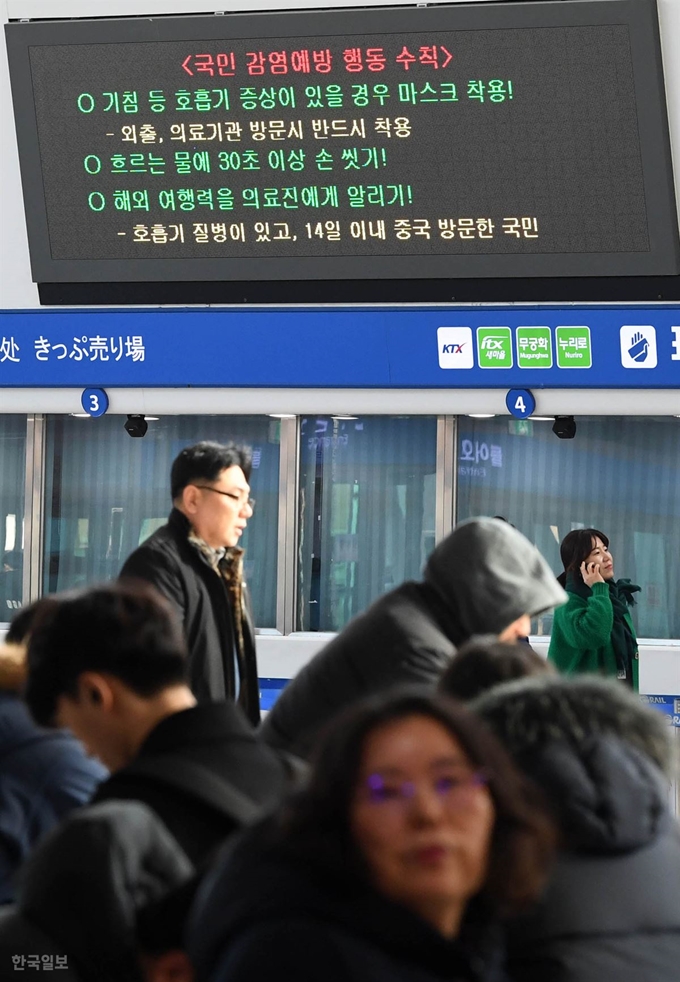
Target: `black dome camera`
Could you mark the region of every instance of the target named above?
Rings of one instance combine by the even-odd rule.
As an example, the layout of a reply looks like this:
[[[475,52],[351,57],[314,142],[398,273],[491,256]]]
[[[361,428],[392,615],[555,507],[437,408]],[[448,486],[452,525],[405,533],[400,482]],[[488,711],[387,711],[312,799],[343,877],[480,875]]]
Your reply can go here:
[[[135,438],[141,438],[145,436],[148,430],[148,424],[143,415],[132,414],[128,414],[124,427],[129,436]]]
[[[576,423],[573,416],[556,416],[552,429],[553,433],[560,439],[574,439],[576,432]]]

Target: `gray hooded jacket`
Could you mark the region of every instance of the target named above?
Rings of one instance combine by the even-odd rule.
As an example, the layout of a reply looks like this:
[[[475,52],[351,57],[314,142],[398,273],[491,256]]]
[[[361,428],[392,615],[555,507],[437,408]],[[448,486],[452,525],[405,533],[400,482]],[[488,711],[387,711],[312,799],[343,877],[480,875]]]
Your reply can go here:
[[[458,646],[476,634],[498,634],[524,613],[532,616],[565,602],[567,597],[539,552],[522,534],[503,521],[483,518],[463,522],[434,550],[427,563],[422,582],[409,581],[377,600],[368,610],[354,618],[347,627],[307,664],[283,692],[263,723],[262,735],[271,745],[303,754],[308,752],[319,729],[335,714],[358,699],[402,683],[436,684]]]
[[[668,808],[668,778],[672,769],[671,746],[663,717],[641,705],[637,696],[613,682],[586,675],[572,679],[536,677],[496,687],[471,704],[486,719],[524,770],[543,788],[559,820],[565,844],[541,903],[526,916],[508,925],[509,974],[517,982],[656,982],[677,977],[680,960],[680,831]]]

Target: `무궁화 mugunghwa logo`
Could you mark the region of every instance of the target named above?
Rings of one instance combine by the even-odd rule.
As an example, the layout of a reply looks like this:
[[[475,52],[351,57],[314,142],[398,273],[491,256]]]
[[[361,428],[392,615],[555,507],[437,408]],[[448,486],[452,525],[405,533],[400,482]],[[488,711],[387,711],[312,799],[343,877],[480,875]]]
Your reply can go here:
[[[474,367],[474,361],[472,331],[471,327],[439,327],[437,331],[438,356],[440,369],[470,369]]]
[[[620,341],[621,363],[624,368],[633,369],[652,369],[657,367],[657,353],[656,330],[652,325],[623,325],[620,330]]]

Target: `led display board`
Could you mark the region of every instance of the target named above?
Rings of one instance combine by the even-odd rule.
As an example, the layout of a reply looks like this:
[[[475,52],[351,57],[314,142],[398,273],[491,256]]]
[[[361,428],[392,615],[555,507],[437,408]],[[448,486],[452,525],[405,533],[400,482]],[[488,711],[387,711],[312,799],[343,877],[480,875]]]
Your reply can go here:
[[[679,272],[678,238],[656,11],[654,0],[565,1],[432,7],[12,23],[6,27],[33,276],[37,282],[238,281],[672,276]]]

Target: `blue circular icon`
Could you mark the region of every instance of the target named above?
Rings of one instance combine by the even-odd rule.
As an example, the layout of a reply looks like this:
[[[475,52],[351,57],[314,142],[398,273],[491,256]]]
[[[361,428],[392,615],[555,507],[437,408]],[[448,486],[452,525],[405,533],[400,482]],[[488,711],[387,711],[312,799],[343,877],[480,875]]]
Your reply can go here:
[[[509,390],[506,397],[506,405],[511,415],[516,418],[524,419],[532,415],[536,407],[535,399],[529,390],[516,388]]]
[[[109,400],[105,390],[98,388],[86,388],[83,392],[81,398],[81,404],[84,411],[93,417],[98,417],[104,415],[107,411],[109,407]]]

